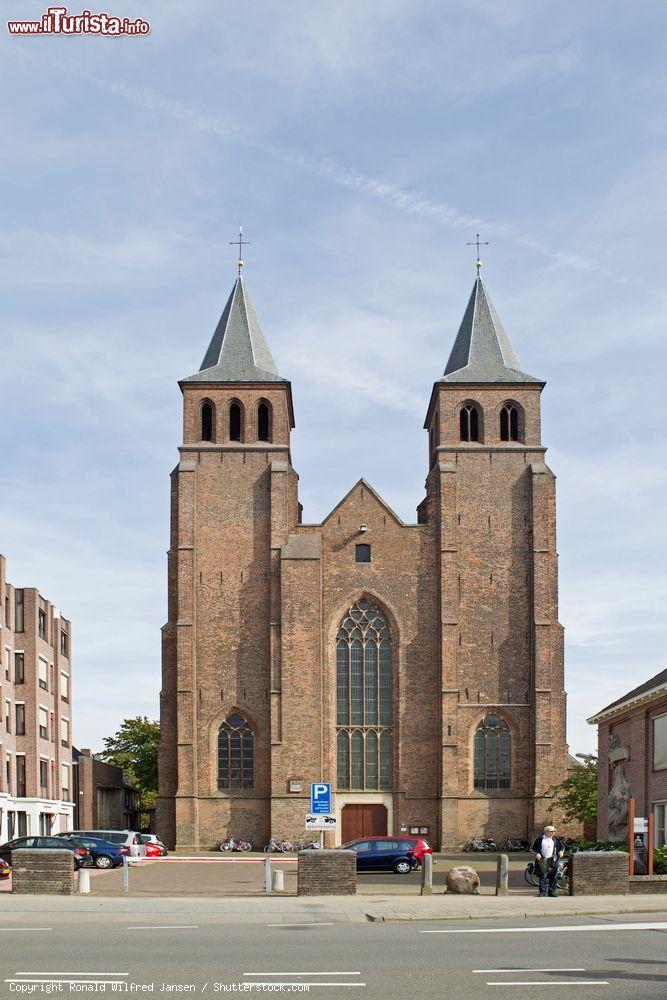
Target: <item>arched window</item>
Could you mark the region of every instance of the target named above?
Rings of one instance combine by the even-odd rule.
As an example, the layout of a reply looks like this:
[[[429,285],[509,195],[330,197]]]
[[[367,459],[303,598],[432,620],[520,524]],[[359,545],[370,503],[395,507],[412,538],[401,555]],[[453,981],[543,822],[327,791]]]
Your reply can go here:
[[[337,757],[338,787],[342,789],[388,789],[392,787],[393,763],[393,717],[391,639],[387,621],[379,608],[363,600],[356,603],[344,617],[337,634]]]
[[[258,405],[257,418],[257,439],[261,441],[271,441],[271,414],[269,405],[263,401]]]
[[[243,436],[243,413],[241,405],[237,402],[232,402],[229,409],[229,437],[230,441],[241,441]]]
[[[520,441],[520,417],[518,407],[512,403],[506,403],[502,408],[500,414],[500,437],[502,441]]]
[[[200,440],[205,441],[214,441],[214,425],[215,421],[214,416],[215,411],[212,403],[208,401],[204,401],[201,407],[201,429]]]
[[[508,728],[497,714],[488,713],[478,727],[475,735],[474,748],[474,788],[484,790],[509,789],[511,776],[511,740]]]
[[[254,782],[254,737],[248,722],[237,713],[233,713],[221,724],[218,734],[218,789],[252,789]]]
[[[475,403],[467,403],[462,406],[460,413],[460,441],[480,442],[480,434],[481,420],[479,408]]]

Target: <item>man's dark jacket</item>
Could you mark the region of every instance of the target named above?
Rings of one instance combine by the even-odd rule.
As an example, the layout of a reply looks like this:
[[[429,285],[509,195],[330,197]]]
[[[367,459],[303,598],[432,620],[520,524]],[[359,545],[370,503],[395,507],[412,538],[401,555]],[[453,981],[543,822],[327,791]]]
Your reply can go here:
[[[557,856],[561,851],[565,852],[565,844],[562,838],[554,835],[554,855]],[[543,833],[536,838],[531,846],[531,852],[535,854],[540,853],[541,842],[543,837]]]

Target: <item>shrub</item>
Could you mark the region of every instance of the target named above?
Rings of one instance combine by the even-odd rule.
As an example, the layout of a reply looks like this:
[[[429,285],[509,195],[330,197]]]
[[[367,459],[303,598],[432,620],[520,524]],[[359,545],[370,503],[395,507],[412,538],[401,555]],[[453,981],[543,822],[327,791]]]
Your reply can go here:
[[[667,846],[654,848],[653,861],[654,859],[654,874],[667,874]]]

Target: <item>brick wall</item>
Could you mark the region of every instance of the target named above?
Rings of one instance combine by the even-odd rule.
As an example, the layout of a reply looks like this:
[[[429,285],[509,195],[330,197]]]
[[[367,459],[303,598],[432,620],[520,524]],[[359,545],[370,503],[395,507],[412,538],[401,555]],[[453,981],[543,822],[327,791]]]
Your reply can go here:
[[[601,852],[594,851],[590,852],[577,852],[570,857],[570,882],[569,891],[570,895],[590,895],[627,894],[629,890],[629,858],[626,853],[618,851]]]
[[[339,850],[301,851],[298,856],[297,883],[297,895],[343,895],[356,894],[357,886],[356,861],[356,852]]]
[[[19,894],[72,894],[74,890],[74,864],[72,852],[68,850],[39,850],[22,849],[13,852],[12,863],[12,892]]]

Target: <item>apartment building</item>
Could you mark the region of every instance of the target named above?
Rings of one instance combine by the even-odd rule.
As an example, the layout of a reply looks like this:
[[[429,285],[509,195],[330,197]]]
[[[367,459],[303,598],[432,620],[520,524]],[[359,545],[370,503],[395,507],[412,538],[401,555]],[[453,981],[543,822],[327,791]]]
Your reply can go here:
[[[0,614],[0,646],[2,654],[0,683],[0,844],[17,836],[54,834],[72,828],[74,816],[71,729],[71,623],[34,588],[17,588],[6,581],[6,559],[0,554],[0,594],[4,597]]]

